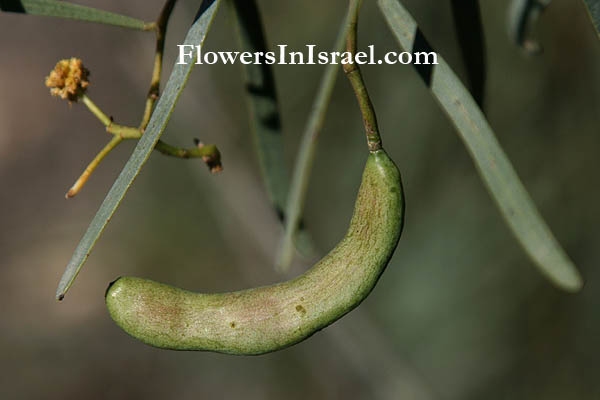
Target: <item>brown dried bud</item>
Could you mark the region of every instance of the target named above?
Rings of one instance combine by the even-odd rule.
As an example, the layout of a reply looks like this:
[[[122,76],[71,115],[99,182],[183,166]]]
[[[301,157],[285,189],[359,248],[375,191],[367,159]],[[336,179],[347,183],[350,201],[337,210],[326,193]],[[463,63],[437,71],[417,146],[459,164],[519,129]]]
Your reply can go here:
[[[220,154],[215,154],[217,155],[209,156],[203,156],[202,159],[205,162],[209,169],[211,173],[218,173],[224,170],[220,159]]]
[[[45,85],[51,89],[50,91],[52,95],[68,100],[70,102],[76,102],[80,96],[84,94],[89,84],[88,78],[89,72],[83,65],[81,60],[77,58],[60,60],[55,67],[46,78]]]
[[[209,145],[212,150],[212,154],[208,155],[202,156],[202,160],[206,163],[211,173],[217,173],[222,171],[223,167],[221,161],[221,155],[218,149],[213,145]],[[198,149],[202,149],[206,146],[201,142],[197,139],[193,139]]]

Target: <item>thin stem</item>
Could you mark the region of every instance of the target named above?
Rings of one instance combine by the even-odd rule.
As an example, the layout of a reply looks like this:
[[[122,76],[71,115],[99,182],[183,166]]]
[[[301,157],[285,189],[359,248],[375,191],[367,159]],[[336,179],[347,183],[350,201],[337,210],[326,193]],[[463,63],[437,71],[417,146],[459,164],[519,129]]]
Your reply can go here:
[[[103,112],[100,109],[87,95],[83,94],[81,98],[83,102],[94,115],[107,127],[111,125],[112,121],[110,117],[109,117]]]
[[[147,97],[143,117],[140,126],[140,131],[145,131],[151,117],[154,106],[159,96],[160,86],[165,40],[168,21],[177,0],[167,0],[154,27],[156,32],[156,46],[154,62],[154,66],[151,79],[150,88]]]
[[[139,139],[142,134],[141,130],[136,128],[125,126],[113,123],[112,118],[108,117],[88,96],[84,94],[81,98],[90,111],[97,117],[106,128],[106,131],[123,139]]]
[[[66,194],[66,199],[71,198],[78,194],[81,189],[87,181],[93,172],[100,163],[123,139],[119,136],[114,136],[110,141],[97,155],[87,167],[85,170],[75,183],[69,190]]]
[[[357,45],[357,28],[359,12],[362,0],[350,0],[348,26],[348,34],[346,42],[346,51],[350,53],[353,61],[347,64],[343,64],[343,68],[355,92],[363,118],[369,150],[372,152],[382,149],[382,143],[379,131],[375,112],[363,79],[359,66],[354,61]]]
[[[116,124],[85,94],[81,98],[84,103],[88,108],[102,123],[106,127],[106,131],[114,136],[107,146],[103,149],[89,165],[81,176],[69,191],[66,196],[66,198],[74,197],[80,190],[93,172],[106,155],[124,139],[132,139],[137,140],[141,138],[143,134],[143,129]],[[198,142],[196,148],[181,148],[170,145],[160,140],[154,148],[163,154],[184,159],[193,158],[201,158],[207,165],[212,173],[219,172],[224,168],[222,168],[220,153],[216,146],[212,145],[204,145]]]
[[[288,199],[286,209],[285,233],[277,256],[276,265],[280,272],[287,272],[292,262],[295,236],[299,226],[304,206],[318,140],[320,135],[337,77],[338,69],[337,64],[327,64],[318,92],[313,104],[312,111],[304,131],[300,148],[296,161]],[[348,13],[341,25],[334,47],[333,51],[339,52],[343,51],[349,28]]]
[[[155,22],[146,22],[143,27],[143,31],[153,31],[157,29],[157,23]]]
[[[139,128],[132,127],[116,124],[87,96],[83,94],[82,98],[84,102],[92,112],[105,126],[107,132],[121,139],[140,139],[144,132]],[[213,145],[205,145],[198,143],[196,147],[187,149],[173,146],[168,144],[160,140],[154,148],[163,154],[180,158],[201,158],[220,159],[220,155],[218,149]]]
[[[150,120],[155,103],[158,98],[167,24],[177,0],[167,0],[156,23],[146,24],[145,30],[155,30],[157,39],[153,73],[152,74],[151,83],[146,102],[144,114],[139,128],[130,127],[113,123],[112,118],[108,116],[84,93],[81,97],[82,101],[88,108],[100,121],[106,127],[106,131],[114,136],[111,140],[94,159],[66,195],[67,198],[74,197],[81,189],[94,171],[107,154],[125,139],[133,139],[137,140],[141,138]],[[159,140],[154,149],[163,154],[180,158],[202,158],[212,172],[218,172],[222,170],[219,150],[213,145],[205,146],[199,143],[195,148],[186,149],[173,146]]]
[[[106,131],[110,133],[123,139],[137,139],[141,138],[142,134],[141,130],[137,128],[112,123],[106,127]]]
[[[218,148],[214,145],[204,145],[196,139],[196,147],[192,148],[180,148],[172,146],[159,139],[155,147],[156,150],[165,155],[186,159],[189,158],[201,158],[207,165],[209,167],[210,171],[214,173],[222,171],[221,156]]]

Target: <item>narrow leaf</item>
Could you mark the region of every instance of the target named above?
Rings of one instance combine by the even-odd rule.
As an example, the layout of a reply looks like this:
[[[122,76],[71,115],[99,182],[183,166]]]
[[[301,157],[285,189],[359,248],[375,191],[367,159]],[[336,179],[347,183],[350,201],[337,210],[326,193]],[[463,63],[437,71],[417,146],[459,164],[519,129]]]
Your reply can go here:
[[[577,270],[557,241],[540,215],[495,136],[489,124],[475,102],[466,89],[442,57],[438,55],[439,65],[416,65],[419,73],[453,124],[470,153],[490,193],[517,239],[534,262],[547,277],[564,290],[577,291],[582,287],[582,280]],[[378,0],[378,5],[388,24],[400,45],[406,51],[433,51],[412,17],[398,0]]]
[[[56,295],[58,300],[62,300],[88,257],[97,240],[114,213],[158,141],[166,126],[180,94],[184,88],[195,61],[197,49],[195,45],[203,46],[208,31],[213,20],[221,0],[205,0],[202,4],[201,9],[202,13],[197,16],[195,22],[189,30],[184,42],[193,53],[186,64],[175,64],[164,91],[157,104],[145,133],[139,141],[132,155],[107,195],[90,225],[77,247],[59,283]]]
[[[63,1],[47,0],[0,0],[0,10],[9,12],[24,13],[34,15],[65,18],[111,25],[140,30],[148,30],[151,25],[141,20],[126,16],[83,6]]]
[[[473,96],[479,107],[483,109],[485,91],[486,73],[486,57],[485,38],[479,0],[452,0],[451,2],[453,17],[459,45],[466,70],[470,89]]]
[[[600,0],[583,0],[589,15],[600,39]]]
[[[289,268],[293,257],[292,246],[294,238],[301,223],[301,217],[304,207],[311,172],[319,138],[333,91],[340,66],[336,64],[327,64],[306,126],[303,133],[300,147],[295,164],[290,194],[286,209],[287,221],[286,219],[284,237],[279,250],[276,263],[279,270],[286,272]],[[333,52],[344,52],[345,42],[350,26],[347,16],[352,14],[352,9],[343,20],[334,47]]]
[[[271,66],[266,63],[263,55],[261,64],[243,64],[246,81],[246,92],[251,111],[251,124],[262,176],[265,183],[269,198],[282,223],[288,219],[285,210],[289,189],[289,176],[285,161],[283,133],[274,76]],[[259,9],[255,0],[230,0],[233,9],[241,50],[245,52],[266,54],[269,50],[266,41]],[[308,258],[316,257],[316,251],[312,240],[305,229],[301,229],[295,243],[301,255]]]

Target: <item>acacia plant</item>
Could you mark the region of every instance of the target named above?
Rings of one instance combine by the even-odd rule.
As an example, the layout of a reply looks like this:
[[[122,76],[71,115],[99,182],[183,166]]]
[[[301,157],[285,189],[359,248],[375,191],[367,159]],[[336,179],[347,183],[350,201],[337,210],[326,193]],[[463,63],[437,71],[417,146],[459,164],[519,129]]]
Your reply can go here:
[[[372,290],[394,251],[403,225],[404,202],[399,173],[383,148],[374,110],[357,64],[327,65],[307,123],[291,179],[285,167],[280,113],[274,76],[269,64],[244,64],[253,132],[264,185],[273,207],[285,228],[275,268],[287,271],[296,249],[300,254],[315,256],[309,232],[302,223],[302,213],[316,147],[336,79],[342,69],[356,95],[365,126],[369,155],[350,228],[343,241],[308,272],[293,280],[269,287],[212,295],[195,294],[137,278],[123,278],[111,284],[107,293],[107,304],[112,317],[128,333],[154,346],[175,349],[211,350],[237,354],[256,354],[276,350],[304,339],[356,307]],[[74,58],[60,60],[44,81],[53,94],[72,103],[83,103],[113,137],[91,162],[67,193],[66,198],[75,196],[109,152],[125,140],[137,140],[137,146],[107,195],[75,250],[58,285],[56,299],[63,300],[102,232],[153,150],[177,158],[201,158],[213,173],[222,170],[221,154],[215,145],[205,145],[197,138],[192,148],[177,148],[160,139],[195,63],[175,64],[162,92],[160,88],[166,30],[177,0],[167,0],[156,21],[150,22],[61,1],[47,0],[1,0],[2,11],[75,19],[150,32],[156,36],[154,66],[147,95],[141,106],[143,113],[138,127],[120,125],[91,100],[87,93],[91,78],[84,61]],[[583,283],[579,273],[542,218],[498,141],[484,114],[486,64],[484,35],[478,0],[451,0],[457,34],[468,76],[468,85],[464,85],[438,52],[438,65],[415,65],[416,72],[435,98],[467,148],[484,183],[514,235],[535,266],[556,286],[570,292],[580,291]],[[268,48],[257,2],[253,0],[203,0],[182,44],[191,46],[193,60],[202,48],[216,14],[223,2],[233,11],[241,51],[266,53]],[[400,48],[406,51],[435,51],[400,0],[375,0]],[[537,53],[542,47],[531,35],[532,27],[551,0],[512,0],[507,27],[511,38],[528,53]],[[357,24],[362,0],[350,0],[348,10],[340,13],[341,24],[334,51],[357,52]],[[583,0],[595,28],[600,32],[600,0]]]

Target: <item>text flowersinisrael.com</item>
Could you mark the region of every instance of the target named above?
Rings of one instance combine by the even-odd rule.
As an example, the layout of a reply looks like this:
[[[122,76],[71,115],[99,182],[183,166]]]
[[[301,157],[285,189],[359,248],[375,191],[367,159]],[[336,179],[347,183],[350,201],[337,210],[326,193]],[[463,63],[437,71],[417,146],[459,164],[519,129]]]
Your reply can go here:
[[[288,51],[287,45],[277,45],[277,51],[261,52],[242,52],[234,51],[202,52],[201,46],[187,45],[178,45],[178,64],[187,64],[191,63],[212,65],[217,63],[228,64],[242,63],[240,64],[294,65],[357,64],[361,65],[402,64],[426,64],[438,65],[438,55],[434,52],[387,52],[380,58],[376,57],[374,45],[368,46],[368,51],[355,53],[354,58],[350,52],[334,52],[316,51],[316,45],[306,45],[306,51]]]

